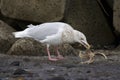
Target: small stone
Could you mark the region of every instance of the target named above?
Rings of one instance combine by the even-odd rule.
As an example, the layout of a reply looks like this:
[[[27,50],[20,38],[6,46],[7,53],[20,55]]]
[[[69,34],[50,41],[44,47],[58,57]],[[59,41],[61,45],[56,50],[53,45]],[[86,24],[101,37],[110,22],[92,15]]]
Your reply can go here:
[[[86,78],[78,78],[75,80],[89,80]]]
[[[51,73],[55,72],[55,68],[51,68],[46,71],[50,73]]]
[[[14,73],[13,74],[13,75],[17,75],[28,74],[30,72],[28,72],[23,69],[19,69],[21,68],[17,69],[16,69]]]
[[[12,66],[20,66],[20,61],[15,61],[10,64]]]
[[[24,58],[23,61],[28,62],[30,62],[30,59],[28,58]]]
[[[62,65],[63,67],[70,68],[77,67],[73,64],[66,64]]]
[[[63,77],[55,77],[51,78],[46,80],[65,80],[65,78]]]
[[[91,73],[91,71],[89,70],[85,73]]]

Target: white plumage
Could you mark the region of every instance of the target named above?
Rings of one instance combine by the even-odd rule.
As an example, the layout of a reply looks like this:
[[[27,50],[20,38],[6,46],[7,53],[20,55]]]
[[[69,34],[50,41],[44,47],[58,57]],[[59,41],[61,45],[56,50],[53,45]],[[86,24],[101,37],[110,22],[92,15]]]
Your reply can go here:
[[[34,39],[42,43],[47,45],[47,49],[48,55],[49,60],[55,61],[59,59],[63,58],[60,54],[58,50],[58,47],[57,46],[61,44],[68,43],[72,43],[77,42],[83,45],[87,48],[89,48],[90,47],[88,43],[87,42],[86,38],[84,34],[74,29],[68,24],[61,22],[51,22],[49,23],[44,23],[39,25],[35,25],[35,26],[31,24],[26,27],[29,27],[25,29],[25,30],[17,32],[13,32],[13,33],[15,37],[16,38],[20,38],[29,37]],[[52,45],[56,46],[56,49],[58,56],[57,58],[51,58],[49,50],[49,46]]]

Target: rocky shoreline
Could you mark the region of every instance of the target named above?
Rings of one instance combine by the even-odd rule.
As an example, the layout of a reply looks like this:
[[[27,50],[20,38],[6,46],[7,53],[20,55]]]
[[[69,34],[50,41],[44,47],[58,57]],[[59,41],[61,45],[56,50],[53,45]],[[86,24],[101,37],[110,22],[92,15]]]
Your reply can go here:
[[[98,52],[98,51],[106,53],[108,57],[108,60],[106,60],[102,57],[101,56],[97,56],[95,62],[91,64],[81,64],[80,62],[80,58],[77,56],[65,56],[65,59],[60,61],[54,62],[48,61],[47,56],[20,56],[10,55],[0,54],[0,80],[119,80],[120,78],[119,73],[120,75],[120,60],[119,55],[120,57],[119,51],[110,51],[98,50],[94,52]]]

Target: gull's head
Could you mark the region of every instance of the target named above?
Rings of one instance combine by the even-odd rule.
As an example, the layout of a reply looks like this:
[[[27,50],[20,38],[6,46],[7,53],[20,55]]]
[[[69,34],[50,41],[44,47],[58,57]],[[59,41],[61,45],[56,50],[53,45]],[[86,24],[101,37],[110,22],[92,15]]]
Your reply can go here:
[[[83,33],[76,30],[74,30],[74,38],[75,42],[77,42],[84,46],[86,49],[90,49],[90,46],[87,41],[86,37]]]

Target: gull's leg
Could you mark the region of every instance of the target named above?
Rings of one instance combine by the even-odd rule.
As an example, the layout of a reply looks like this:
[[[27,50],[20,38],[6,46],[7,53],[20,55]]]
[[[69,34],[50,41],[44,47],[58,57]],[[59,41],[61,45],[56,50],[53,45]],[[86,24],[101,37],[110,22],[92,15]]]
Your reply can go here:
[[[59,59],[53,58],[52,59],[50,53],[49,48],[49,44],[47,44],[47,47],[48,59],[52,61],[57,61]]]
[[[58,46],[54,48],[56,48],[57,56],[58,59],[62,59],[65,58],[61,55],[60,54],[59,50],[58,52],[58,47]]]

